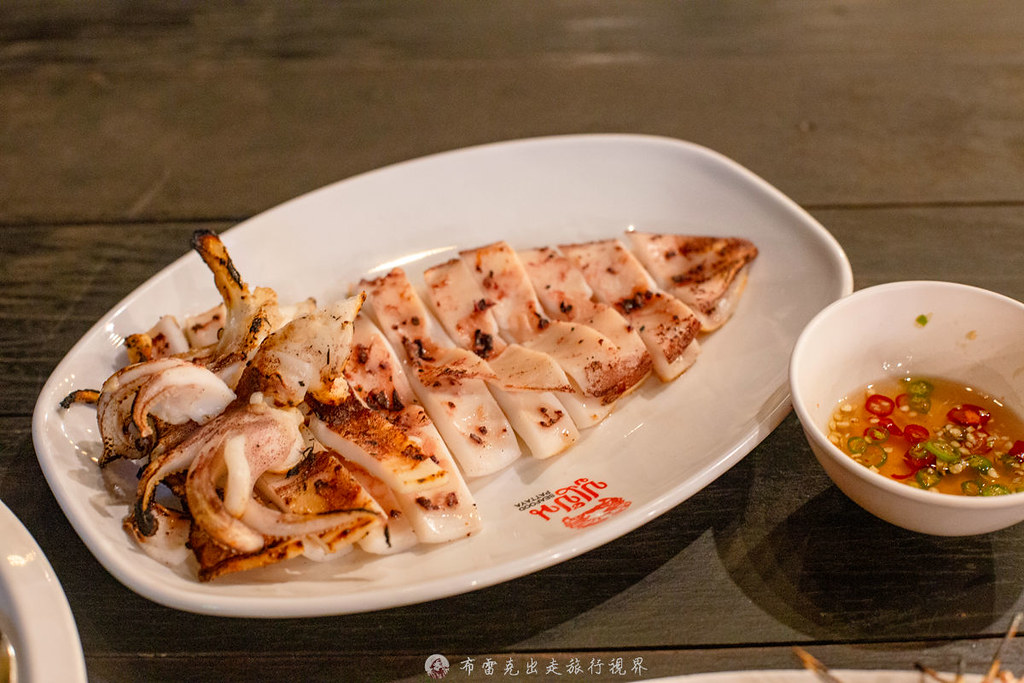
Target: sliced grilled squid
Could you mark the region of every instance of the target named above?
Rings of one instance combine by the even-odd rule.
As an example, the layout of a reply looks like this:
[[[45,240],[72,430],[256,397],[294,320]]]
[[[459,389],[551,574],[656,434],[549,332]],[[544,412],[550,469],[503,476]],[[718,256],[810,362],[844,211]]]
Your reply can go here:
[[[491,385],[492,392],[516,432],[536,458],[546,458],[566,450],[579,439],[579,430],[554,392],[572,392],[572,387],[564,371],[549,355],[518,344],[509,344],[500,335],[500,330],[482,290],[465,263],[458,258],[426,270],[424,274],[429,300],[438,319],[455,342],[488,361],[497,378]]]
[[[249,505],[244,520],[251,528],[264,532],[267,543],[255,551],[245,552],[231,548],[217,541],[199,524],[193,524],[188,542],[199,564],[199,579],[208,581],[228,573],[261,567],[305,554],[320,559],[336,553],[365,537],[372,530],[380,526],[384,512],[334,455],[326,451],[310,454],[285,474],[266,473],[257,480],[257,491],[270,505]],[[312,529],[323,519],[330,519],[330,526],[326,530],[304,534],[299,532]]]
[[[611,339],[618,349],[621,364],[615,374],[620,379],[613,392],[628,393],[637,387],[651,372],[652,360],[643,341],[634,327],[614,308],[595,299],[593,291],[581,274],[563,254],[550,246],[518,252],[519,258],[545,311],[552,319],[567,322],[577,322],[590,326]]]
[[[633,231],[628,234],[633,251],[661,288],[688,304],[701,321],[703,331],[707,332],[716,329],[726,322],[732,314],[745,287],[750,264],[758,254],[756,246],[744,238],[642,233]]]
[[[701,326],[700,320],[686,304],[661,290],[634,255],[617,238],[586,243],[560,246],[560,250],[579,269],[599,300],[616,308],[636,329],[651,355],[655,372],[662,381],[669,381],[680,375],[695,362],[700,348],[696,338]]]
[[[139,459],[151,454],[164,434],[175,431],[183,435],[182,430],[168,430],[167,425],[184,426],[191,424],[201,425],[222,411],[235,397],[234,392],[216,375],[208,369],[178,358],[164,358],[128,366],[113,374],[103,385],[97,403],[98,421],[103,447],[100,464],[104,465],[117,458]]]
[[[420,403],[426,410],[467,477],[485,476],[505,468],[522,454],[514,431],[481,377],[458,369],[447,371],[447,359],[460,357],[468,368],[473,364],[487,367],[486,362],[467,350],[455,347],[426,308],[402,269],[396,268],[384,276],[361,282],[379,327],[393,347],[404,350],[405,360],[411,370],[407,375]]]
[[[345,468],[373,499],[376,504],[380,506],[386,523],[373,526],[357,543],[359,548],[369,553],[379,555],[400,553],[415,546],[419,541],[412,524],[412,516],[406,512],[406,508],[399,500],[399,496],[382,481],[357,464],[338,456],[343,463]]]
[[[336,303],[327,309],[320,309],[294,319],[266,337],[243,371],[236,392],[245,398],[259,391],[265,399],[279,406],[296,406],[301,404],[308,393],[321,401],[334,402],[342,400],[349,393],[342,372],[351,348],[352,324],[366,297],[361,294]]]
[[[573,381],[578,390],[575,394],[559,395],[579,427],[589,427],[607,416],[616,400],[628,389],[642,381],[646,375],[631,367],[613,340],[594,328],[578,322],[569,323],[549,318],[544,312],[525,270],[514,251],[505,241],[459,253],[481,286],[503,333],[510,339],[537,351],[550,355]]]
[[[449,474],[437,461],[424,454],[420,446],[379,413],[367,407],[353,394],[337,404],[324,404],[311,397],[306,400],[313,413],[309,421],[310,431],[321,444],[363,467],[398,493],[418,493],[447,483]]]
[[[367,405],[393,424],[417,444],[426,456],[440,465],[448,473],[448,482],[425,491],[392,494],[402,513],[398,519],[389,515],[387,547],[393,549],[403,545],[402,526],[407,523],[418,541],[426,543],[446,542],[472,534],[482,527],[476,504],[450,452],[423,407],[418,404],[398,357],[381,332],[366,316],[359,316],[354,324],[353,351],[345,368],[345,375],[351,388]],[[357,472],[353,473],[365,487],[369,485]],[[369,549],[370,543],[363,540],[361,547]],[[381,548],[377,538],[376,551]],[[370,490],[377,499],[375,489]]]

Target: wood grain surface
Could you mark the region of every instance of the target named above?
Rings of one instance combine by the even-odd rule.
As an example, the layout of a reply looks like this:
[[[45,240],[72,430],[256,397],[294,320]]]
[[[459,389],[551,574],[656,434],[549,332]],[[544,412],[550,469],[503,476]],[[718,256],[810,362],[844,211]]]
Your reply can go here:
[[[937,279],[967,282],[1024,300],[1024,277],[1019,242],[1024,224],[1024,14],[1018,2],[818,2],[506,0],[429,3],[155,2],[6,0],[0,4],[0,373],[0,496],[34,534],[60,577],[77,621],[92,681],[218,680],[426,680],[422,663],[437,651],[456,664],[447,680],[511,680],[506,664],[527,681],[648,679],[690,672],[799,666],[791,647],[798,644],[836,668],[910,668],[918,661],[940,669],[984,671],[1014,613],[1024,610],[1024,526],[968,539],[940,539],[902,531],[873,518],[845,498],[816,464],[792,415],[743,461],[688,501],[621,539],[549,569],[474,593],[376,613],[311,619],[253,620],[198,616],[162,607],[131,593],[107,574],[78,539],[46,486],[30,440],[32,407],[47,376],[82,334],[138,285],[183,254],[195,228],[221,230],[278,203],[336,180],[421,155],[500,140],[567,133],[620,132],[664,135],[698,142],[739,161],[803,205],[836,236],[850,258],[858,288],[895,280]],[[1024,675],[1024,644],[1012,643],[1003,659]],[[604,663],[602,673],[570,674],[572,661]],[[612,672],[616,658],[643,669]]]

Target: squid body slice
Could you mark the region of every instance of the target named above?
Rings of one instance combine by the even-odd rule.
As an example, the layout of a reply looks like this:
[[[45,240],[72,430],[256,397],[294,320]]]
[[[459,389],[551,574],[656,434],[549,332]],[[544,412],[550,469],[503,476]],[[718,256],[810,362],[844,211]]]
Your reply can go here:
[[[508,344],[500,334],[497,322],[491,313],[483,292],[463,261],[456,259],[429,269],[424,273],[429,299],[440,322],[457,343],[489,361],[498,381],[491,384],[492,392],[516,432],[536,458],[547,458],[564,451],[579,439],[578,428],[566,412],[566,408],[550,389],[565,393],[571,391],[571,385],[562,368],[547,354],[516,344]]]
[[[425,543],[436,543],[454,540],[477,532],[481,527],[481,520],[475,501],[450,452],[424,409],[418,403],[397,355],[378,328],[366,316],[359,316],[355,322],[354,351],[345,367],[345,375],[354,391],[372,408],[376,410],[418,444],[424,454],[448,472],[448,480],[443,485],[416,493],[393,493],[394,500],[402,514],[398,517],[391,515],[388,525],[397,519],[400,525],[407,524],[418,540]],[[392,533],[391,546],[397,544]]]
[[[732,237],[719,237],[629,232],[629,237],[633,251],[661,288],[688,304],[700,319],[705,332],[717,329],[731,316],[746,285],[750,263],[759,255],[756,246],[747,239]]]
[[[360,282],[368,296],[368,302],[379,327],[393,347],[404,351],[410,385],[467,477],[483,476],[500,471],[522,455],[514,431],[481,377],[484,369],[494,377],[486,363],[470,352],[457,348],[438,326],[402,270],[398,268],[379,278]]]
[[[504,241],[460,253],[461,257],[481,287],[504,334],[528,347],[552,356],[572,380],[577,390],[575,394],[560,396],[578,426],[587,427],[597,423],[610,413],[614,403],[622,394],[621,386],[622,362],[617,345],[608,337],[589,325],[549,318],[544,312],[525,270],[512,248]]]
[[[694,363],[699,353],[699,345],[695,337],[700,329],[700,321],[686,304],[662,291],[632,253],[617,238],[580,244],[563,245],[559,248],[581,272],[599,300],[615,307],[637,331],[651,355],[655,372],[665,382],[677,377]]]

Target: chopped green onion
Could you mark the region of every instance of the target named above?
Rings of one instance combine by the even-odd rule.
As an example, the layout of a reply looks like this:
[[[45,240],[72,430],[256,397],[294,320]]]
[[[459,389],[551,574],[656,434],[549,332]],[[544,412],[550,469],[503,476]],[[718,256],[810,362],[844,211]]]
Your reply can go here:
[[[939,460],[949,463],[953,463],[960,460],[960,454],[947,442],[936,439],[931,439],[923,443],[924,449],[933,455]]]
[[[931,406],[931,401],[929,397],[921,395],[911,395],[908,401],[908,406],[914,411],[920,414],[929,414]]]
[[[935,468],[929,467],[918,470],[915,477],[918,484],[923,488],[930,488],[938,483],[941,479],[941,475]]]
[[[914,320],[917,324],[923,327],[928,323],[929,319],[927,315],[921,314]]]

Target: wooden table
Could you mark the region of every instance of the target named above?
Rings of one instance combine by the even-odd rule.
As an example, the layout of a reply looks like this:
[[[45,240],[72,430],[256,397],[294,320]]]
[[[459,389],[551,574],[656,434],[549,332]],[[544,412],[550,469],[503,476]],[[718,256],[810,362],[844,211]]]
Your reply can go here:
[[[918,661],[940,669],[984,671],[1014,613],[1024,609],[1024,525],[972,539],[917,536],[876,520],[845,498],[816,465],[792,415],[744,460],[690,500],[621,539],[544,571],[474,593],[373,614],[265,621],[198,616],[158,606],[122,587],[93,559],[60,511],[41,474],[31,444],[31,408],[46,377],[79,336],[124,295],[180,255],[195,228],[223,229],[295,195],[372,168],[434,152],[492,141],[560,133],[637,132],[692,140],[736,159],[793,198],[836,235],[852,261],[856,287],[917,277],[961,281],[1024,299],[1018,240],[1024,222],[1024,13],[1017,2],[608,2],[572,1],[300,4],[270,0],[188,4],[7,0],[0,4],[0,377],[0,496],[34,534],[60,577],[77,621],[91,680],[422,680],[425,657],[442,652],[456,665],[448,680],[505,680],[510,659],[521,680],[625,680],[703,671],[798,667],[791,646],[801,645],[834,668],[908,668]],[[1024,674],[1024,645],[1013,643],[1004,657],[1009,668]],[[604,664],[601,674],[571,675],[573,659]],[[459,667],[470,657],[476,664],[471,678]]]

